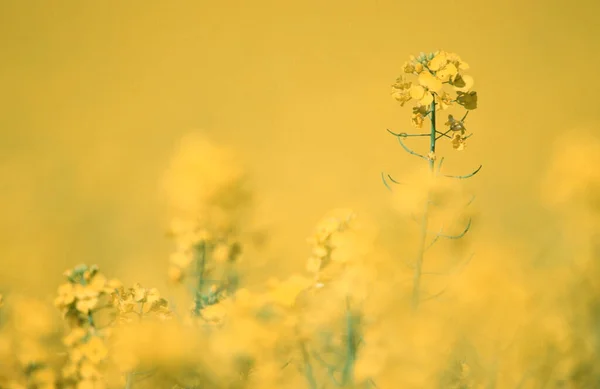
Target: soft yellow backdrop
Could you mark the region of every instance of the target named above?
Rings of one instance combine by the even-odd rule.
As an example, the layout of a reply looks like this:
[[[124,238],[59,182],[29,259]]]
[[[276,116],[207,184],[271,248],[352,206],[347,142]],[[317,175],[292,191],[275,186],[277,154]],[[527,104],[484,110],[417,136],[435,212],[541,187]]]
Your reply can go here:
[[[600,112],[597,107],[600,28],[596,17],[600,12],[597,1],[520,0],[492,1],[252,1],[4,1],[0,3],[0,205],[0,286],[53,290],[63,270],[80,262],[97,263],[112,275],[157,284],[163,282],[170,245],[164,236],[167,218],[158,183],[178,138],[191,131],[199,131],[238,150],[254,178],[259,200],[276,210],[267,221],[280,226],[275,237],[287,269],[301,269],[306,252],[305,238],[321,215],[332,207],[349,206],[385,215],[389,194],[379,179],[381,170],[399,178],[419,161],[406,155],[384,129],[409,130],[410,108],[401,108],[390,96],[390,87],[410,54],[441,49],[456,52],[471,65],[480,107],[469,116],[468,125],[476,133],[463,153],[452,152],[445,165],[457,173],[482,163],[485,169],[468,185],[478,196],[476,203],[482,214],[479,231],[525,240],[540,248],[553,235],[538,199],[538,177],[546,164],[550,146],[563,131],[575,128],[599,133]]]

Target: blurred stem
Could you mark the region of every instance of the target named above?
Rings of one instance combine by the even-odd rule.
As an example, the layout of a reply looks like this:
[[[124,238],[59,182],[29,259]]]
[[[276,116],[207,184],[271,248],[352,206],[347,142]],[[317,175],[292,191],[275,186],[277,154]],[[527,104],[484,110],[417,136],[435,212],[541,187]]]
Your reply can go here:
[[[312,364],[311,364],[309,355],[304,341],[300,341],[299,343],[303,357],[304,365],[304,373],[309,385],[311,389],[317,389],[317,384],[313,372]]]
[[[419,242],[418,252],[415,265],[413,280],[412,305],[413,312],[417,312],[420,301],[420,295],[422,272],[423,263],[427,237],[430,196],[430,191],[427,187],[427,191],[422,219],[421,222],[421,232]],[[436,112],[435,95],[433,95],[433,100],[431,104],[430,115],[431,122],[430,139],[430,152],[428,158],[430,173],[433,179],[434,172],[436,139]]]
[[[342,374],[342,385],[352,385],[354,367],[357,355],[357,348],[356,329],[354,326],[354,321],[355,319],[352,311],[350,307],[350,300],[347,296],[346,303],[347,307],[346,314],[346,339],[347,355]]]
[[[195,313],[197,315],[199,314],[202,307],[202,294],[204,286],[204,277],[206,262],[206,243],[203,241],[198,249],[199,255],[196,262],[197,270],[197,274],[198,278],[196,290]]]
[[[133,380],[133,374],[134,373],[130,372],[127,374],[126,383],[125,389],[131,389]]]

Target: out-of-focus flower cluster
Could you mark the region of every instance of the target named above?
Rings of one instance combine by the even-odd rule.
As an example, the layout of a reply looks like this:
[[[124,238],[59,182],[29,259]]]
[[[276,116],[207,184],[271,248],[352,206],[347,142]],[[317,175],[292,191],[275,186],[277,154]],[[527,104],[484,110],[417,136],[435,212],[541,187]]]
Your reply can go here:
[[[61,311],[63,315],[74,326],[83,325],[93,319],[93,312],[98,306],[102,297],[106,298],[118,288],[122,284],[117,280],[108,280],[104,275],[100,273],[97,266],[80,265],[71,270],[65,271],[67,282],[59,286],[57,293],[58,295],[54,301],[56,307]]]
[[[170,234],[175,239],[176,249],[171,257],[169,273],[171,280],[180,281],[190,271],[189,267],[194,261],[196,250],[199,245],[210,246],[215,261],[220,262],[235,260],[240,253],[238,238],[240,222],[246,214],[250,199],[250,195],[246,188],[244,175],[230,150],[215,145],[201,137],[190,135],[182,140],[179,148],[174,155],[164,180],[172,220]]]
[[[170,319],[172,314],[168,306],[167,300],[161,297],[157,288],[144,288],[138,282],[132,287],[127,289],[122,286],[118,287],[111,295],[111,303],[117,309],[118,313],[117,319],[119,323],[130,323],[135,320],[139,320],[143,317],[153,316],[160,320],[165,320]]]
[[[53,316],[51,307],[43,301],[27,297],[9,295],[8,301],[5,305],[1,294],[0,297],[0,387],[14,389],[36,388],[43,389],[56,389],[57,376],[55,367],[58,362],[57,354],[58,349],[52,339],[57,334],[58,328]]]
[[[68,281],[59,287],[54,303],[60,310],[68,325],[68,333],[63,339],[67,357],[61,369],[60,380],[61,388],[92,389],[105,388],[109,383],[109,373],[113,371],[131,374],[136,366],[136,357],[125,348],[121,348],[120,353],[110,356],[109,347],[116,347],[110,336],[114,330],[133,323],[137,325],[151,318],[161,321],[171,318],[167,300],[163,299],[156,288],[145,288],[138,284],[126,289],[117,279],[109,280],[99,271],[97,266],[80,265],[64,273]],[[120,381],[126,381],[122,376]]]
[[[179,148],[175,153],[164,179],[172,219],[170,233],[175,242],[175,251],[170,255],[168,275],[172,282],[185,283],[195,291],[192,310],[197,317],[205,307],[215,304],[227,295],[232,294],[237,286],[236,264],[241,259],[242,249],[240,228],[249,208],[251,197],[245,186],[245,179],[243,171],[229,149],[217,146],[202,137],[193,135],[183,138]]]
[[[417,57],[410,55],[410,61],[405,62],[403,69],[404,75],[400,76],[392,86],[392,95],[402,106],[410,101],[415,101],[411,121],[414,127],[422,129],[425,119],[431,114],[430,110],[434,101],[436,110],[445,110],[456,103],[468,110],[473,110],[477,108],[477,92],[471,90],[474,82],[471,76],[462,73],[470,66],[455,53],[439,50],[435,52],[427,53],[421,52]],[[450,114],[447,123],[448,132],[452,132],[452,144],[455,149],[463,150],[465,142],[465,128],[463,123],[454,119]],[[416,81],[409,80],[408,76],[417,76]],[[444,89],[445,84],[451,87],[450,92]]]

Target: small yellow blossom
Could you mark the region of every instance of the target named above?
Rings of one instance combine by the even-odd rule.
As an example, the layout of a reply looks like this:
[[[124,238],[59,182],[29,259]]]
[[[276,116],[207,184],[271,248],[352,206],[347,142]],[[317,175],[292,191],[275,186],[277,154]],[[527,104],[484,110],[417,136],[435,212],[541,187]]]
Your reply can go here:
[[[80,346],[80,349],[84,357],[85,357],[92,363],[96,364],[105,359],[108,354],[108,351],[102,339],[97,336],[92,336],[88,341]]]
[[[477,91],[465,92],[458,91],[457,94],[457,103],[469,110],[472,110],[477,108]]]
[[[455,132],[452,137],[452,145],[454,149],[459,150],[459,151],[464,150],[465,146],[465,140],[463,136],[459,132]]]
[[[193,257],[193,253],[188,250],[186,251],[179,250],[171,254],[169,259],[171,264],[175,265],[182,269],[184,269],[188,267],[192,262],[194,258]]]
[[[55,307],[62,308],[67,306],[74,302],[75,298],[74,289],[74,285],[70,283],[66,283],[59,286],[58,291],[58,295],[54,301]]]
[[[81,341],[87,334],[86,330],[80,327],[75,327],[77,328],[73,328],[69,334],[63,338],[63,342],[66,346],[70,347]]]
[[[177,266],[169,266],[168,271],[168,277],[170,281],[175,282],[180,282],[183,278],[184,274],[181,268]]]
[[[230,246],[226,244],[222,243],[219,243],[214,249],[212,254],[212,258],[217,262],[225,262],[229,259],[230,255]]]

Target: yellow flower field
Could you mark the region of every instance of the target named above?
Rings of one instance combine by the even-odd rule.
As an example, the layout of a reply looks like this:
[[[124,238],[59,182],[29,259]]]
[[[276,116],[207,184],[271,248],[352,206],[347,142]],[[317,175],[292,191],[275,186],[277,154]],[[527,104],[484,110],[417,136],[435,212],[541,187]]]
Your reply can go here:
[[[555,2],[491,2],[433,0],[429,3],[312,1],[258,2],[77,2],[0,4],[2,107],[0,290],[0,389],[335,389],[600,389],[600,114],[594,103],[600,80],[596,70],[599,5],[588,0],[572,6]]]

